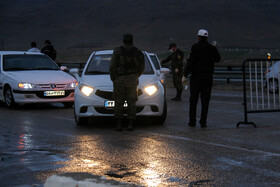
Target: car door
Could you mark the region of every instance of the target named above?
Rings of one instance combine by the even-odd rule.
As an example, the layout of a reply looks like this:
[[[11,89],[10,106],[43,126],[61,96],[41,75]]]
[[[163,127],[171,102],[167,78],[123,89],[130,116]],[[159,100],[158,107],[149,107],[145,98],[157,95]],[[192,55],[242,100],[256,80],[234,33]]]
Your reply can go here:
[[[164,85],[166,81],[166,78],[167,74],[171,71],[167,68],[162,68],[160,62],[160,61],[155,53],[149,53],[149,56],[155,67],[160,80]]]

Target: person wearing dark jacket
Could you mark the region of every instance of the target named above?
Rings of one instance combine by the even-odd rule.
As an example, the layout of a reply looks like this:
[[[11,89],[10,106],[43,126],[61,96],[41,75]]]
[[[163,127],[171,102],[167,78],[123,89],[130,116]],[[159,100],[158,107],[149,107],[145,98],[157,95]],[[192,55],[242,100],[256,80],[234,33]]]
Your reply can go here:
[[[181,101],[181,97],[183,90],[182,78],[183,76],[183,63],[184,53],[179,49],[175,43],[171,43],[168,49],[173,53],[161,62],[161,64],[164,64],[170,61],[171,61],[171,65],[173,80],[174,87],[175,87],[177,92],[176,96],[171,100],[177,101]]]
[[[201,111],[200,124],[202,128],[207,127],[207,117],[209,104],[211,95],[211,91],[213,82],[214,64],[220,61],[221,57],[216,47],[208,43],[207,38],[208,40],[208,30],[200,29],[197,34],[198,38],[198,42],[192,46],[190,55],[184,70],[184,76],[186,77],[191,73],[190,82],[190,98],[189,103],[190,101],[189,114],[189,121],[188,125],[192,127],[196,126],[196,110],[199,96],[200,94],[201,100]]]
[[[57,53],[56,55],[56,51],[51,43],[51,42],[50,40],[46,40],[44,44],[44,47],[41,49],[41,53],[43,53],[49,56],[51,59],[55,61]]]

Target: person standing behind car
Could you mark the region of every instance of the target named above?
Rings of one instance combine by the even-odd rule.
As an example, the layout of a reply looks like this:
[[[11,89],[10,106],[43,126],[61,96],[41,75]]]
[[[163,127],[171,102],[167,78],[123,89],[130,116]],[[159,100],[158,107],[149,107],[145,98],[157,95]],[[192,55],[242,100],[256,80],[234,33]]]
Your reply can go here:
[[[55,61],[57,53],[53,46],[54,45],[52,45],[50,40],[46,40],[44,44],[44,46],[41,50],[41,53],[43,53],[47,55],[53,60]]]
[[[213,82],[214,64],[220,61],[221,57],[216,47],[208,43],[207,38],[208,40],[208,30],[200,29],[197,34],[198,38],[198,42],[192,46],[190,55],[184,70],[184,76],[187,77],[191,72],[190,85],[190,98],[189,103],[190,101],[189,114],[189,121],[188,125],[192,127],[196,126],[196,110],[199,96],[200,94],[201,100],[201,115],[200,122],[201,128],[207,127],[207,117],[209,104],[211,95],[211,91]]]
[[[181,101],[181,97],[183,90],[182,78],[183,76],[183,63],[184,53],[179,49],[175,43],[171,43],[168,48],[172,54],[170,55],[165,59],[161,61],[161,64],[164,64],[170,61],[171,61],[172,74],[173,78],[173,82],[174,86],[176,89],[177,93],[176,96],[171,100],[177,101]]]
[[[132,131],[135,122],[136,116],[136,104],[135,104],[138,99],[137,85],[139,84],[138,78],[143,74],[145,67],[144,55],[139,49],[133,46],[133,35],[129,34],[124,34],[123,41],[124,45],[119,47],[115,48],[111,59],[109,73],[110,71],[110,77],[113,82],[113,97],[115,101],[114,116],[116,120],[117,124],[117,131],[121,131],[123,123],[123,113],[124,103],[127,102],[127,109],[128,117],[129,121],[127,130]]]
[[[26,52],[39,52],[40,54],[40,50],[37,48],[36,47],[36,42],[31,42],[31,48]]]

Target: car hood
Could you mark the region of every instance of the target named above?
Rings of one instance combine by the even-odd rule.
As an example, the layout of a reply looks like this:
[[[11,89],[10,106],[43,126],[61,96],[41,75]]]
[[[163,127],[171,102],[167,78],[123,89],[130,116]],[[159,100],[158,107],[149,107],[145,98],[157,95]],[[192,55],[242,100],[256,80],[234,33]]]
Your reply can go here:
[[[83,82],[81,83],[92,87],[98,87],[102,88],[102,87],[106,88],[110,88],[113,89],[113,83],[111,80],[109,75],[85,75],[87,76],[83,76],[81,81]],[[139,79],[139,83],[138,87],[144,87],[149,85],[152,84],[156,83],[157,79],[158,78],[154,75],[142,75]]]
[[[68,74],[62,71],[57,70],[59,71],[48,70],[46,71],[43,70],[39,71],[21,71],[11,72],[7,72],[7,74],[15,79],[19,82],[26,83],[38,83],[42,84],[55,83],[66,83],[75,82],[76,80],[75,78]]]

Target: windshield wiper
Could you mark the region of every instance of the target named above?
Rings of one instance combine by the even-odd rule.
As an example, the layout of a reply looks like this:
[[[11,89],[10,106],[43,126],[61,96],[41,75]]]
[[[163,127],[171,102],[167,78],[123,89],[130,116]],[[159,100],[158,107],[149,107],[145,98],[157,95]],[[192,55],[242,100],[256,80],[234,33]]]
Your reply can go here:
[[[110,74],[108,72],[98,71],[88,71],[85,73],[90,74]]]

